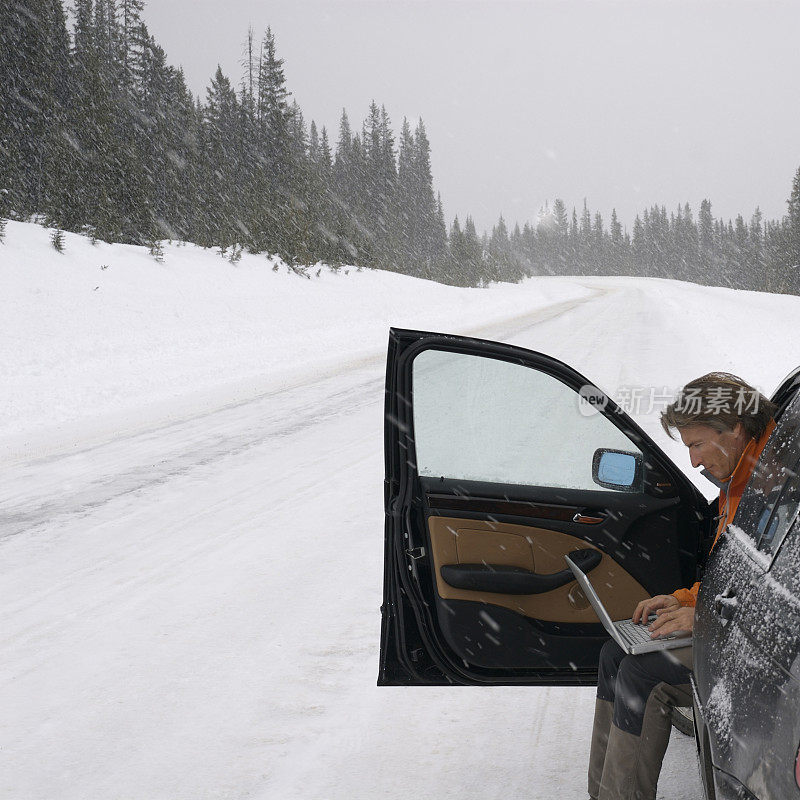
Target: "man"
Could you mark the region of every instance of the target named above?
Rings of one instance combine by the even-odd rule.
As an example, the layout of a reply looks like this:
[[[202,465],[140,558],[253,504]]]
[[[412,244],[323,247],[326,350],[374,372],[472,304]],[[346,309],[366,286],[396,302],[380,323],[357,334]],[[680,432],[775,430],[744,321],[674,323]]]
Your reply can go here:
[[[672,707],[691,705],[690,683],[693,648],[687,647],[634,656],[627,655],[611,640],[601,650],[589,769],[589,793],[592,800],[655,800],[659,772],[670,735]],[[718,503],[719,519],[712,549],[723,530],[734,518],[742,493],[774,426],[775,405],[741,379],[727,373],[713,372],[688,383],[662,414],[661,423],[670,438],[674,428],[688,449],[692,467],[704,467],[704,474],[721,487]],[[649,625],[652,637],[692,630],[699,582],[689,589],[679,589],[670,595],[659,595],[640,602],[633,613],[633,622],[645,624],[653,612],[658,618]]]

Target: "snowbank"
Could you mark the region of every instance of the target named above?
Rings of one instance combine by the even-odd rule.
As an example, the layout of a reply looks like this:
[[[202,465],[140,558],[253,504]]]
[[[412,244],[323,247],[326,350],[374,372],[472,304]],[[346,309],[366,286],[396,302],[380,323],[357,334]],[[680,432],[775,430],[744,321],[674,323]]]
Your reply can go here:
[[[65,250],[61,255],[50,246],[50,232],[42,227],[11,221],[0,249],[0,376],[7,391],[0,421],[0,451],[7,455],[48,448],[111,431],[134,429],[163,419],[300,384],[371,359],[383,359],[389,325],[478,334],[484,325],[564,299],[591,294],[578,284],[494,285],[487,289],[456,288],[383,271],[351,268],[311,270],[309,280],[268,258],[245,253],[235,266],[213,251],[190,245],[164,244],[164,263],[157,263],[143,247],[90,242],[86,237],[65,233]]]

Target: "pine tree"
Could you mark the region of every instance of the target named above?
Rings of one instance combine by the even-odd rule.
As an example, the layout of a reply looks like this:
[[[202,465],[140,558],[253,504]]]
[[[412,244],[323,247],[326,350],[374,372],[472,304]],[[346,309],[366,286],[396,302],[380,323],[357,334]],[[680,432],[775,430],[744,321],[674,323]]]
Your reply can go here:
[[[313,119],[310,124],[309,141],[309,156],[312,163],[317,164],[319,163],[320,155],[320,142],[319,135],[315,121]]]
[[[608,264],[611,274],[625,275],[629,274],[629,269],[628,248],[624,238],[622,226],[619,222],[615,208],[612,208],[612,212],[610,226],[610,250]]]
[[[443,205],[440,193],[437,193],[436,206],[436,216],[433,231],[433,247],[434,269],[436,274],[440,276],[440,280],[448,283],[452,283],[452,278],[450,272],[451,265],[448,258],[447,239],[447,232]]]
[[[567,260],[565,274],[570,275],[580,274],[580,237],[577,212],[573,205],[569,231],[569,238],[567,252]]]
[[[787,201],[788,211],[785,229],[783,252],[783,256],[786,267],[795,270],[795,275],[800,275],[800,168],[798,168],[793,180],[791,194]]]
[[[763,291],[772,291],[769,287],[773,277],[768,274],[765,255],[764,236],[763,215],[758,206],[751,217],[748,229],[748,262],[753,275],[754,283],[754,288]]]
[[[414,165],[416,158],[416,147],[408,120],[404,117],[398,147],[398,171],[397,188],[395,200],[396,204],[399,260],[404,265],[402,271],[414,274],[414,270],[408,268],[417,258],[416,244],[417,238],[417,233],[415,229],[416,217],[413,212],[416,194],[415,185]]]
[[[565,237],[568,232],[569,223],[565,204],[563,200],[557,197],[553,202],[553,217],[556,229],[560,237]]]
[[[699,278],[700,282],[712,282],[716,271],[714,221],[711,210],[711,203],[707,198],[701,201],[698,223]]]
[[[94,0],[94,20],[95,46],[104,65],[112,71],[112,81],[114,84],[119,76],[117,70],[120,55],[117,26],[115,0]]]
[[[339,127],[339,134],[333,167],[333,185],[335,189],[334,200],[336,207],[336,262],[352,264],[359,258],[359,250],[364,228],[359,218],[361,200],[359,180],[360,149],[357,138],[353,136],[347,112],[343,109]]]
[[[328,181],[323,173],[322,156],[321,152],[322,148],[320,135],[314,120],[311,120],[308,143],[308,180],[307,195],[305,199],[307,207],[306,211],[311,228],[308,233],[310,258],[314,261],[328,260],[329,255],[328,242],[324,235],[324,227],[325,205],[327,201]]]
[[[333,163],[327,129],[323,126],[320,139],[318,156],[315,165],[315,174],[320,193],[317,227],[321,259],[328,263],[336,262],[337,257],[337,239],[336,232],[337,220],[335,194],[333,184]]]
[[[119,199],[120,205],[125,204],[124,218],[131,229],[129,235],[146,242],[158,238],[178,238],[167,221],[171,215],[174,185],[171,166],[167,155],[172,149],[172,138],[169,123],[172,100],[171,85],[174,71],[167,65],[165,52],[148,36],[143,45],[138,88],[141,132],[136,141],[138,153],[132,158],[130,153],[124,153],[118,163],[130,178],[129,185],[139,189],[132,204],[130,194]]]
[[[68,38],[63,10],[59,0],[4,0],[0,5],[0,24],[2,28],[2,40],[0,48],[0,187],[9,190],[9,204],[20,218],[35,213],[43,213],[52,218],[59,216],[61,210],[60,161],[63,157],[63,112],[69,98],[68,75]]]
[[[698,232],[694,222],[689,204],[685,203],[683,207],[679,206],[675,218],[675,228],[673,238],[673,268],[675,277],[685,280],[696,280],[699,266]]]
[[[127,105],[120,100],[122,93],[116,82],[117,73],[115,57],[108,42],[110,20],[104,10],[105,3],[93,4],[92,0],[77,0],[73,52],[71,57],[74,97],[67,114],[67,136],[74,142],[73,159],[70,169],[74,184],[70,186],[72,227],[89,222],[94,225],[100,238],[112,241],[136,241],[134,228],[121,202],[129,201],[129,207],[140,208],[139,197],[132,175],[138,174],[137,167],[128,160],[136,160],[122,132],[133,130],[134,124]]]
[[[748,256],[749,247],[747,227],[741,214],[738,214],[735,221],[735,267],[738,274],[739,288],[755,288],[753,285],[753,277],[750,271],[750,266]]]
[[[263,126],[268,142],[277,144],[281,142],[281,136],[285,135],[290,115],[288,101],[290,94],[287,89],[283,67],[284,61],[277,57],[275,37],[268,26],[263,42],[258,73],[258,94],[257,107],[258,121]]]
[[[235,136],[232,145],[234,163],[229,173],[235,186],[234,201],[230,207],[230,222],[236,238],[255,252],[258,248],[254,231],[258,220],[258,209],[261,204],[258,186],[261,167],[261,148],[259,124],[257,120],[256,99],[256,79],[258,67],[254,59],[252,29],[248,29],[248,35],[243,77],[241,82],[235,126]]]
[[[720,285],[732,288],[741,288],[741,281],[737,261],[737,250],[735,242],[735,231],[731,220],[726,224],[720,220],[720,231],[718,236],[720,269],[716,283]]]
[[[315,263],[317,247],[314,217],[317,213],[319,187],[315,183],[315,164],[309,156],[309,138],[302,112],[295,100],[291,106],[289,124],[289,155],[290,161],[288,174],[285,223],[286,225],[284,246],[296,263],[306,266]]]
[[[124,82],[129,87],[133,86],[136,56],[135,49],[140,40],[138,36],[142,24],[141,17],[144,6],[144,0],[117,0],[119,13],[121,18],[119,41],[121,69]]]
[[[363,141],[358,134],[354,134],[351,142],[350,161],[349,198],[346,213],[348,213],[351,236],[349,241],[353,248],[354,256],[351,263],[361,266],[369,264],[374,255],[374,235],[368,223],[369,211],[369,197],[366,192],[365,186],[367,170]]]
[[[50,241],[52,246],[58,253],[63,253],[65,249],[65,243],[64,234],[61,229],[56,228],[51,232]]]
[[[467,216],[464,223],[463,236],[464,268],[469,278],[469,285],[483,285],[493,279],[490,275],[484,256],[484,249],[477,233],[474,222],[471,216]]]
[[[395,163],[394,140],[387,112],[373,100],[370,105],[369,112],[362,129],[364,164],[361,192],[367,202],[362,205],[362,219],[370,233],[369,242],[369,252],[364,254],[369,261],[382,268],[395,268],[397,259],[396,212],[397,175]]]
[[[537,270],[541,274],[558,274],[558,254],[559,246],[558,223],[555,210],[551,211],[546,201],[544,206],[539,211],[536,226],[536,231],[534,239],[534,248]]]
[[[530,223],[527,220],[522,227],[520,242],[520,255],[527,275],[542,274],[541,261],[538,252],[536,235]],[[562,261],[565,255],[565,251],[567,239],[565,238],[560,244],[560,251],[555,252],[556,264],[556,272],[563,275],[563,265]]]
[[[288,102],[290,94],[287,89],[282,60],[277,57],[275,37],[269,27],[263,39],[258,72],[256,110],[258,145],[258,159],[257,172],[254,182],[254,205],[250,227],[254,236],[254,243],[257,249],[279,254],[287,260],[292,258],[288,239],[292,224],[291,191],[294,177],[290,128],[291,112]]]
[[[247,38],[244,47],[244,53],[241,63],[244,68],[244,75],[242,85],[242,105],[254,105],[255,89],[257,68],[255,59],[254,44],[254,32],[252,27],[248,27]]]
[[[606,247],[606,236],[602,216],[598,211],[594,217],[594,223],[592,229],[592,244],[593,256],[592,260],[593,268],[592,273],[603,275],[608,274]]]
[[[647,276],[647,270],[646,228],[638,214],[634,221],[631,245],[631,274],[639,276]]]
[[[400,235],[398,223],[398,179],[394,135],[386,108],[382,104],[380,112],[380,139],[379,184],[380,212],[383,217],[383,222],[380,226],[382,237],[381,248],[386,264],[393,270],[400,270],[402,262]],[[441,243],[446,242],[446,228],[442,214],[441,221]]]
[[[790,291],[790,283],[787,279],[791,271],[786,270],[782,253],[784,229],[784,224],[776,221],[769,221],[764,224],[764,256],[766,277],[765,282],[765,290],[776,293]]]
[[[569,221],[565,204],[563,200],[557,197],[553,203],[553,217],[555,224],[555,234],[552,269],[553,273],[563,275],[567,273],[567,266],[570,260],[569,245]]]
[[[472,277],[467,265],[467,256],[465,246],[465,239],[457,216],[456,216],[451,227],[448,243],[450,256],[450,270],[449,274],[452,282],[457,285],[466,286],[470,286]]]
[[[196,217],[202,213],[204,194],[199,180],[201,159],[200,150],[202,115],[197,114],[192,94],[187,88],[183,71],[171,68],[168,78],[168,104],[165,128],[166,134],[164,157],[166,190],[165,195],[168,208],[163,211],[178,239],[187,240],[196,228]],[[240,176],[241,152],[238,148],[231,168],[238,182]],[[237,201],[232,213],[235,226],[241,204],[241,187],[237,185]],[[236,145],[242,144],[240,131]],[[241,240],[241,230],[237,239]]]
[[[584,198],[579,231],[579,264],[580,274],[589,275],[594,274],[594,269],[592,247],[591,216],[588,207],[586,198]]]
[[[516,270],[512,256],[507,226],[502,214],[494,227],[488,245],[488,258],[492,268],[493,280],[512,282],[516,280]]]
[[[423,277],[436,279],[436,267],[445,246],[437,218],[433,188],[430,155],[430,146],[423,121],[420,119],[414,133],[414,158],[412,164],[412,185],[414,192],[413,204],[412,229],[415,239],[411,244]]]
[[[532,255],[528,250],[527,245],[527,238],[530,234],[530,228],[524,234],[518,223],[516,222],[510,238],[512,257],[516,272],[518,276],[517,281],[531,276],[535,273]]]
[[[204,162],[203,177],[207,187],[206,196],[206,223],[205,234],[200,243],[207,247],[216,245],[226,248],[234,244],[239,237],[234,221],[236,208],[236,177],[230,166],[236,154],[234,150],[239,122],[238,103],[236,95],[229,80],[218,66],[207,92],[204,113],[205,132],[203,154]]]

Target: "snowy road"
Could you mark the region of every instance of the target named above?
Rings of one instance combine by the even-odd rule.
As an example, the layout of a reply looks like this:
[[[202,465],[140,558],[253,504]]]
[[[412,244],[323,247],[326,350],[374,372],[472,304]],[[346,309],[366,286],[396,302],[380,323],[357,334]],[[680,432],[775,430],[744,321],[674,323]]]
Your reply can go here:
[[[0,539],[59,522],[61,518],[93,510],[121,496],[144,491],[196,468],[293,434],[311,426],[322,426],[333,417],[348,414],[381,398],[385,354],[383,350],[374,356],[344,363],[321,377],[311,375],[291,386],[232,403],[167,424],[151,424],[145,432],[114,437],[103,443],[73,445],[68,455],[41,458],[24,465],[16,464],[3,475],[5,488]],[[562,302],[497,323],[461,332],[466,335],[502,340],[521,335],[535,326],[569,311],[607,292],[596,289],[587,297]]]
[[[384,797],[525,798],[583,797],[593,691],[561,688],[379,689],[375,686],[381,593],[383,353],[340,372],[125,437],[2,469],[0,505],[2,584],[0,687],[0,796],[12,798],[363,798]],[[513,342],[568,358],[569,341],[587,341],[587,328],[606,316],[627,327],[646,312],[620,289],[594,288],[587,299],[572,300],[463,333]],[[671,744],[659,797],[686,800],[699,796],[692,740],[680,737]],[[603,378],[623,380],[629,339],[597,361]]]

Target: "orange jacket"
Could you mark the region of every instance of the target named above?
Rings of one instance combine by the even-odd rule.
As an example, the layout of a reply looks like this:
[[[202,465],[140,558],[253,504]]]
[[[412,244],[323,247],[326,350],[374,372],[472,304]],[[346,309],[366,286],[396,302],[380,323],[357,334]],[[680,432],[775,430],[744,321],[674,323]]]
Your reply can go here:
[[[758,440],[751,439],[745,448],[737,464],[728,480],[728,488],[720,491],[718,506],[720,516],[717,530],[711,550],[715,546],[721,533],[734,518],[745,487],[762,452],[775,426],[774,419],[768,425],[766,430]],[[672,593],[684,607],[695,607],[700,583],[696,582],[690,589],[679,589]]]

